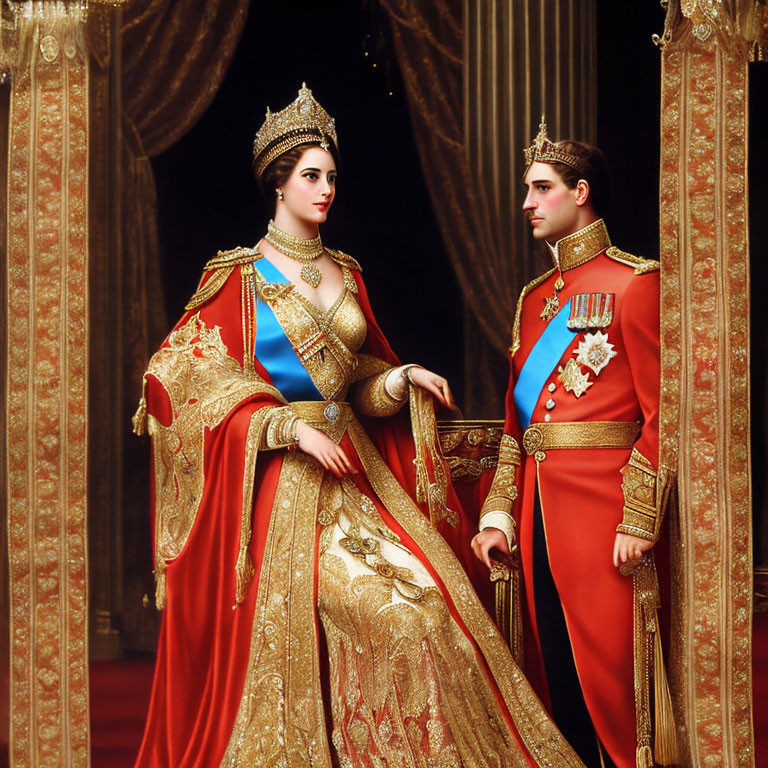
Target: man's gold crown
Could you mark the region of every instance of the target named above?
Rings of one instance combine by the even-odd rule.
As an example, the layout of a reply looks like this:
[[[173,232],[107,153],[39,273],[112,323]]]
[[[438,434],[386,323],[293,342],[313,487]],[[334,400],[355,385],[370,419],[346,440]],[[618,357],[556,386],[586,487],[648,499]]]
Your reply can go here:
[[[267,108],[265,120],[256,134],[253,145],[254,168],[259,177],[274,159],[285,152],[303,143],[315,142],[327,150],[332,142],[335,150],[338,146],[335,122],[317,101],[303,82],[297,99],[280,112],[273,113]]]
[[[553,142],[548,139],[544,114],[542,115],[539,132],[529,147],[524,149],[525,164],[526,172],[533,162],[556,163],[563,163],[573,168],[580,173],[586,173],[588,168],[584,160],[570,152],[562,146],[562,142]]]

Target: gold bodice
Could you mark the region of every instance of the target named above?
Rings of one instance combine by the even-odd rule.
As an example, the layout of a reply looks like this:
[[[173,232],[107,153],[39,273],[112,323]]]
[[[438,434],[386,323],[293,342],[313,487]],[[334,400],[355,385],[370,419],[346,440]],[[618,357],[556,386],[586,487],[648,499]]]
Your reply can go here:
[[[358,364],[357,353],[365,340],[367,331],[366,319],[352,291],[346,283],[332,306],[326,311],[321,310],[299,292],[293,283],[267,283],[262,278],[257,284],[259,296],[273,311],[284,332],[321,395],[328,400],[344,400]],[[257,270],[257,278],[261,277]]]

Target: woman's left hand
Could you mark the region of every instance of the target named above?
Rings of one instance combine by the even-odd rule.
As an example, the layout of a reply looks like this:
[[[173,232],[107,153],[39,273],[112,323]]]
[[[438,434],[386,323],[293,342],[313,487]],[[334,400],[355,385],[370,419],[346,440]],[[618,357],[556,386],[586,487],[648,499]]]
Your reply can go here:
[[[412,384],[424,388],[434,395],[437,400],[444,406],[455,411],[456,407],[455,402],[448,383],[446,379],[430,371],[415,365],[408,370],[408,377]]]

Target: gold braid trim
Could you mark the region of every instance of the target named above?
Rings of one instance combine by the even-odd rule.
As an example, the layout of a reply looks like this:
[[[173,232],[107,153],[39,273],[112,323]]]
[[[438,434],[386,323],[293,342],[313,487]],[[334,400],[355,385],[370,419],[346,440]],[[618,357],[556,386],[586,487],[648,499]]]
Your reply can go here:
[[[481,518],[487,513],[498,511],[505,512],[514,521],[511,517],[518,491],[516,484],[516,469],[521,463],[521,455],[520,448],[516,440],[509,435],[504,434],[501,439],[499,451],[498,466],[488,495],[482,507]]]
[[[636,768],[651,768],[655,765],[670,766],[678,764],[678,747],[670,691],[664,663],[659,627],[658,614],[660,603],[658,581],[653,554],[649,551],[636,566],[622,567],[623,575],[632,575],[634,592],[634,680],[637,729]],[[654,684],[654,707],[655,717],[653,727],[651,721],[650,685],[651,677]],[[653,749],[650,744],[655,733]]]
[[[530,282],[522,289],[517,305],[513,328],[512,339],[512,343],[509,349],[509,353],[511,357],[515,354],[520,345],[520,320],[524,300],[528,293],[554,273],[555,269],[553,268]]]
[[[245,598],[247,590],[255,573],[254,565],[249,548],[252,534],[253,498],[256,466],[259,448],[262,442],[265,428],[268,424],[270,413],[273,409],[267,408],[261,408],[252,414],[245,445],[245,466],[243,476],[241,517],[240,538],[238,557],[236,563],[236,586],[235,605],[241,604]]]
[[[672,470],[662,465],[657,473],[652,464],[634,447],[628,463],[622,471],[624,476],[622,486],[624,497],[623,519],[616,531],[652,541],[657,539],[669,495],[673,487],[675,474]]]
[[[660,270],[660,265],[659,261],[647,259],[630,254],[619,249],[614,246],[610,246],[606,251],[606,255],[613,260],[634,268],[635,274],[643,274]]]
[[[416,456],[414,460],[417,478],[416,498],[418,502],[428,504],[430,521],[435,525],[444,518],[451,526],[456,527],[459,521],[457,513],[447,506],[447,493],[450,471],[440,449],[432,395],[417,386],[409,386],[411,424]],[[433,480],[429,475],[428,465],[432,466]]]
[[[225,283],[234,270],[236,266],[250,264],[263,257],[256,248],[239,247],[228,251],[219,251],[217,256],[208,261],[204,269],[204,275],[209,272],[214,272],[205,283],[201,282],[196,292],[185,306],[185,310],[193,310],[198,308],[215,296]]]
[[[349,268],[362,273],[362,268],[358,261],[351,256],[339,250],[326,248],[324,249],[332,260],[341,266]]]

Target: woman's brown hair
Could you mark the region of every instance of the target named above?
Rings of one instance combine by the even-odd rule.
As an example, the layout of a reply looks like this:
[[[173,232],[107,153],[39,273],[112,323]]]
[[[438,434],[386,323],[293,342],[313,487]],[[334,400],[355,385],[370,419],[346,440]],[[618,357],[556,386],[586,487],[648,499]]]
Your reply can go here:
[[[276,191],[285,184],[306,150],[314,146],[320,146],[319,142],[308,142],[296,146],[280,155],[268,165],[261,176],[256,175],[259,186],[273,213],[276,205]],[[332,143],[329,150],[338,164],[337,156]]]

